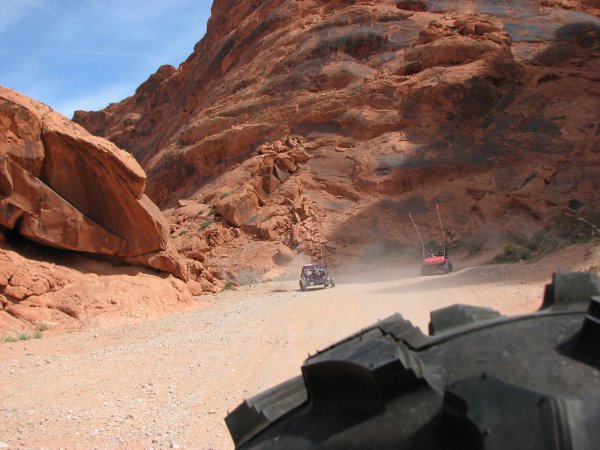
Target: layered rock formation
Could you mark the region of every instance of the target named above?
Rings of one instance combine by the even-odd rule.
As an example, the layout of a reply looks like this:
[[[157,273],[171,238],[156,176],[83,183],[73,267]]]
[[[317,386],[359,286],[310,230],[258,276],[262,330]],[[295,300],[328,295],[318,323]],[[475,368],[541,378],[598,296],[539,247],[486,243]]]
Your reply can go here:
[[[62,249],[120,257],[137,257],[167,250],[168,227],[161,213],[145,194],[145,173],[131,155],[105,140],[91,135],[48,107],[5,88],[0,88],[0,114],[2,138],[0,142],[0,183],[1,187],[0,212],[0,225],[38,243]],[[148,266],[152,257],[147,257]]]
[[[47,251],[42,248],[9,248],[4,244],[0,250],[0,336],[4,337],[20,333],[30,337],[36,330],[39,334],[76,329],[87,327],[120,325],[158,317],[192,307],[194,303],[190,291],[184,282],[171,276],[160,277],[151,271],[135,267],[114,267],[106,262],[96,261],[78,255]]]
[[[156,276],[157,291],[148,297],[152,282],[139,282],[137,286],[122,280],[118,282],[129,288],[121,290],[132,304],[140,299],[140,308],[145,309],[144,299],[152,298],[152,303],[161,303],[157,298],[164,297],[164,310],[176,309],[171,303],[191,304],[191,293],[215,292],[222,284],[209,269],[181,256],[169,242],[169,226],[159,209],[144,193],[146,178],[144,171],[131,155],[105,139],[94,136],[44,105],[8,89],[0,87],[0,331],[6,326],[27,326],[42,320],[68,316],[82,323],[87,322],[95,303],[84,298],[105,295],[110,305],[110,282],[106,280],[106,289],[97,288],[103,284],[97,280],[94,295],[83,293],[89,279],[71,274],[68,268],[40,271],[39,264],[19,256],[15,251],[24,239],[47,247],[103,257],[113,262],[142,265],[172,275],[189,283],[163,282]],[[16,247],[5,241],[5,232],[15,242]],[[56,259],[61,254],[45,254],[42,258]],[[79,287],[66,289],[75,279]],[[69,299],[78,298],[77,308]],[[78,311],[72,314],[65,312],[74,308]]]
[[[591,219],[596,213],[597,183],[600,173],[599,11],[597,1],[521,1],[506,4],[488,0],[473,2],[424,1],[268,0],[262,2],[215,0],[206,34],[180,68],[162,67],[135,91],[135,95],[98,112],[77,112],[73,120],[131,152],[148,173],[148,195],[166,211],[173,223],[172,234],[181,250],[193,255],[200,248],[234,267],[241,259],[251,265],[262,258],[264,272],[281,244],[314,258],[323,250],[331,262],[338,263],[354,255],[363,257],[414,244],[414,231],[406,214],[413,213],[427,239],[440,239],[434,205],[440,204],[451,239],[501,244],[504,236],[516,232],[531,234],[573,220],[563,214]],[[193,216],[178,212],[177,202],[185,198],[202,211]],[[295,148],[307,155],[301,162],[287,153]],[[271,146],[272,156],[263,147]]]

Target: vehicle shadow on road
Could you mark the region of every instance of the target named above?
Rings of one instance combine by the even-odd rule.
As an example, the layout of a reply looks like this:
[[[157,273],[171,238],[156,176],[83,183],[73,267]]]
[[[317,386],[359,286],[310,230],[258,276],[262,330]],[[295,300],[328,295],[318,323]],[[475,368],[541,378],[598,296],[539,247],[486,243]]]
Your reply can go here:
[[[321,291],[326,289],[330,289],[330,287],[319,286],[315,287],[308,288],[304,291],[303,292],[300,288],[296,289],[295,288],[295,292],[308,293],[312,291],[316,291],[314,292]]]

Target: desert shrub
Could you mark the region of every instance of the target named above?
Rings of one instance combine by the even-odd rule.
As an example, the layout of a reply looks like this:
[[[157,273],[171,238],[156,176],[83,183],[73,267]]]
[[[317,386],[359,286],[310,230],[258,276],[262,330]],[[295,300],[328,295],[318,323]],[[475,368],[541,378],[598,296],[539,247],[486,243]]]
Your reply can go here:
[[[570,217],[562,217],[558,222],[557,226],[560,238],[565,240],[568,244],[588,242],[600,236],[600,230],[596,224],[600,224],[600,214],[598,211],[592,210],[585,218],[580,216]]]
[[[503,253],[495,257],[493,261],[495,263],[507,263],[530,260],[534,258],[532,251],[526,247],[511,245],[509,244],[504,246]]]
[[[600,215],[597,211],[593,211],[588,215],[588,219],[579,216],[569,217],[564,216],[557,220],[555,224],[529,237],[522,235],[512,235],[509,239],[509,244],[505,245],[503,253],[494,258],[493,263],[504,263],[533,260],[569,245],[580,243],[585,243],[600,239],[600,230],[594,223],[600,223]]]
[[[520,234],[511,235],[509,238],[511,242],[505,246],[502,253],[494,258],[493,263],[509,263],[536,259],[560,247],[560,241],[550,235],[549,233],[542,231],[530,237]]]
[[[30,335],[24,332],[17,335],[9,336],[0,339],[3,342],[12,343],[20,341],[26,341],[30,339],[38,339],[42,338],[42,332],[47,330],[50,328],[48,324],[41,322],[35,328],[34,334]]]
[[[574,198],[572,198],[568,203],[568,207],[573,210],[577,210],[581,208],[583,205],[578,199]]]
[[[36,331],[42,332],[47,330],[51,327],[49,325],[43,322],[40,322],[35,328]]]

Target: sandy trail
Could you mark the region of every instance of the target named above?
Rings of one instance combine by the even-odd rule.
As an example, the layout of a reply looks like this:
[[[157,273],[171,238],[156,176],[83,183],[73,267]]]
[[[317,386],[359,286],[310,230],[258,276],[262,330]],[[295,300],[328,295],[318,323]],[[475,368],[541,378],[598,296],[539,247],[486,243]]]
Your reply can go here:
[[[378,279],[367,280],[356,274],[339,277],[337,287],[300,292],[296,281],[259,284],[200,298],[196,309],[155,321],[134,325],[51,336],[36,340],[0,344],[0,448],[160,448],[231,449],[233,445],[223,421],[224,416],[244,399],[300,373],[300,366],[306,357],[357,331],[397,312],[426,331],[431,310],[457,303],[492,307],[505,314],[518,314],[533,311],[540,305],[544,285],[555,269],[577,269],[575,262],[586,259],[575,254],[572,265],[560,258],[544,264],[517,264],[464,268],[448,275],[429,277],[416,276],[417,269],[402,279],[397,271],[378,272]]]

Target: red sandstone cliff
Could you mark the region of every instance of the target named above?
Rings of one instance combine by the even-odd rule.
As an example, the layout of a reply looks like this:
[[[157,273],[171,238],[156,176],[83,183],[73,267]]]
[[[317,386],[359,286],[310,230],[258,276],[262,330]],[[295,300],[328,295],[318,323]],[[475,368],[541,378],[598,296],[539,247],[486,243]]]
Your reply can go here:
[[[135,95],[98,112],[77,112],[73,120],[131,152],[148,173],[148,193],[170,216],[173,236],[184,253],[210,252],[232,266],[266,257],[263,269],[286,248],[315,256],[320,227],[327,254],[335,264],[348,256],[363,256],[386,248],[413,245],[414,233],[406,213],[412,212],[432,240],[438,236],[433,206],[440,203],[452,240],[502,243],[502,236],[514,232],[533,233],[569,220],[563,211],[588,217],[596,213],[597,183],[600,167],[599,14],[598,1],[518,1],[507,5],[496,2],[296,0],[238,1],[215,0],[206,35],[196,46],[192,55],[178,68],[163,66],[135,91]],[[188,206],[174,209],[179,199]]]

